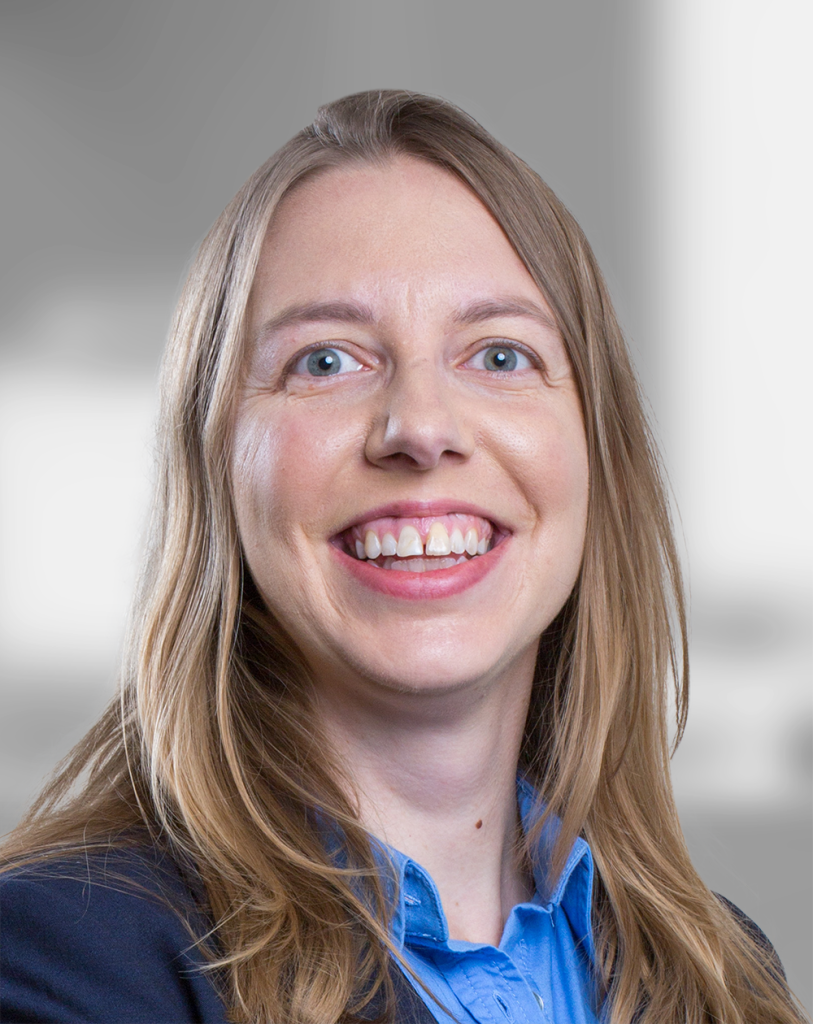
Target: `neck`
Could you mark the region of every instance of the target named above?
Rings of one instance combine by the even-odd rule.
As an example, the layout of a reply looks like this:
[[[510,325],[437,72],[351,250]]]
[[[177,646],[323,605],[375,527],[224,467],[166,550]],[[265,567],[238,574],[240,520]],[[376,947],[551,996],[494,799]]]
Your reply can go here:
[[[317,709],[332,747],[349,770],[362,824],[377,837],[421,864],[432,875],[444,906],[451,938],[498,944],[508,912],[517,903],[529,898],[532,891],[517,855],[518,820],[516,798],[516,774],[535,661],[535,651],[509,673],[485,686],[462,687],[454,692],[410,693],[351,688],[317,687]]]

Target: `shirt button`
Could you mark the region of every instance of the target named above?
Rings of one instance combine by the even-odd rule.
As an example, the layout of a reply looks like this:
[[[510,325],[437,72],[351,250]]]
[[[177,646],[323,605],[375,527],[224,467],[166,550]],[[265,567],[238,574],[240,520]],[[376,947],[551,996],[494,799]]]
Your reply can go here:
[[[544,1010],[544,1001],[542,997],[538,993],[534,992],[534,996],[541,1010]]]

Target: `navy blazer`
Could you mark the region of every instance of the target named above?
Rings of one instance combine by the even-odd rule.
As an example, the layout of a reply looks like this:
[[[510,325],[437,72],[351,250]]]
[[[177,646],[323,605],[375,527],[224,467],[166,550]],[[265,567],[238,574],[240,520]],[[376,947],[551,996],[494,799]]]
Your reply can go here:
[[[183,908],[196,935],[206,931],[206,917],[201,911],[195,881],[167,857],[146,848],[93,855],[85,860],[60,861],[13,870],[0,878],[0,1022],[70,1024],[227,1024],[226,1008],[217,991],[217,978],[202,969],[206,962],[174,907]],[[397,1024],[433,1024],[433,1017],[400,969],[392,970],[398,1009]],[[725,901],[766,949],[776,956],[762,932],[737,908]],[[373,1003],[366,1011],[373,1020],[381,1008]]]
[[[168,858],[146,847],[91,856],[86,860],[59,861],[17,869],[0,877],[0,1019],[8,1024],[204,1024],[227,1024],[226,1008],[217,991],[217,977],[204,970],[205,958],[193,945],[193,938],[174,908],[182,909],[196,934],[206,933],[207,919],[200,909],[200,894],[193,878]],[[400,970],[391,971],[398,1008],[398,1024],[434,1024],[434,1018]],[[380,1000],[373,1000],[365,1012],[374,1020],[380,1011]]]

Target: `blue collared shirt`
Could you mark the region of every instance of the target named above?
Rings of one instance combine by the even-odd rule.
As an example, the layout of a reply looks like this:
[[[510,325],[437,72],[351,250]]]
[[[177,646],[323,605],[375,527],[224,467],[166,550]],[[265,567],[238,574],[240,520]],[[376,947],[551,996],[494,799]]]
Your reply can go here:
[[[556,888],[548,901],[539,896],[545,891],[541,849],[533,864],[536,893],[529,902],[518,904],[509,913],[499,947],[450,939],[447,922],[436,886],[427,871],[410,858],[394,850],[387,851],[398,878],[398,899],[393,924],[393,936],[407,963],[453,1015],[446,1014],[418,985],[414,986],[438,1023],[450,1024],[596,1024],[593,963],[595,955],[590,917],[593,873],[592,855],[586,842],[577,837]],[[518,800],[523,829],[527,832],[535,818],[534,790],[521,779],[518,783]],[[545,846],[556,826],[552,824],[543,834],[539,845]]]

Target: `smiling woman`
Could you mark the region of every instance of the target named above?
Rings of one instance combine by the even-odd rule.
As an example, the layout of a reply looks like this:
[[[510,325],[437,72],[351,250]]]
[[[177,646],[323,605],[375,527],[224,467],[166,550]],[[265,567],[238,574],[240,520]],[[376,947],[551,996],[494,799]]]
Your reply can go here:
[[[538,177],[462,112],[441,101],[402,92],[375,92],[333,102],[247,182],[202,245],[178,310],[164,371],[160,470],[153,533],[119,697],[66,763],[5,847],[2,1015],[7,1021],[336,1021],[757,1022],[802,1021],[770,944],[750,920],[704,887],[689,861],[672,801],[666,716],[670,675],[676,685],[679,732],[686,714],[684,613],[679,572],[661,480],[632,370],[603,282],[581,230]]]

